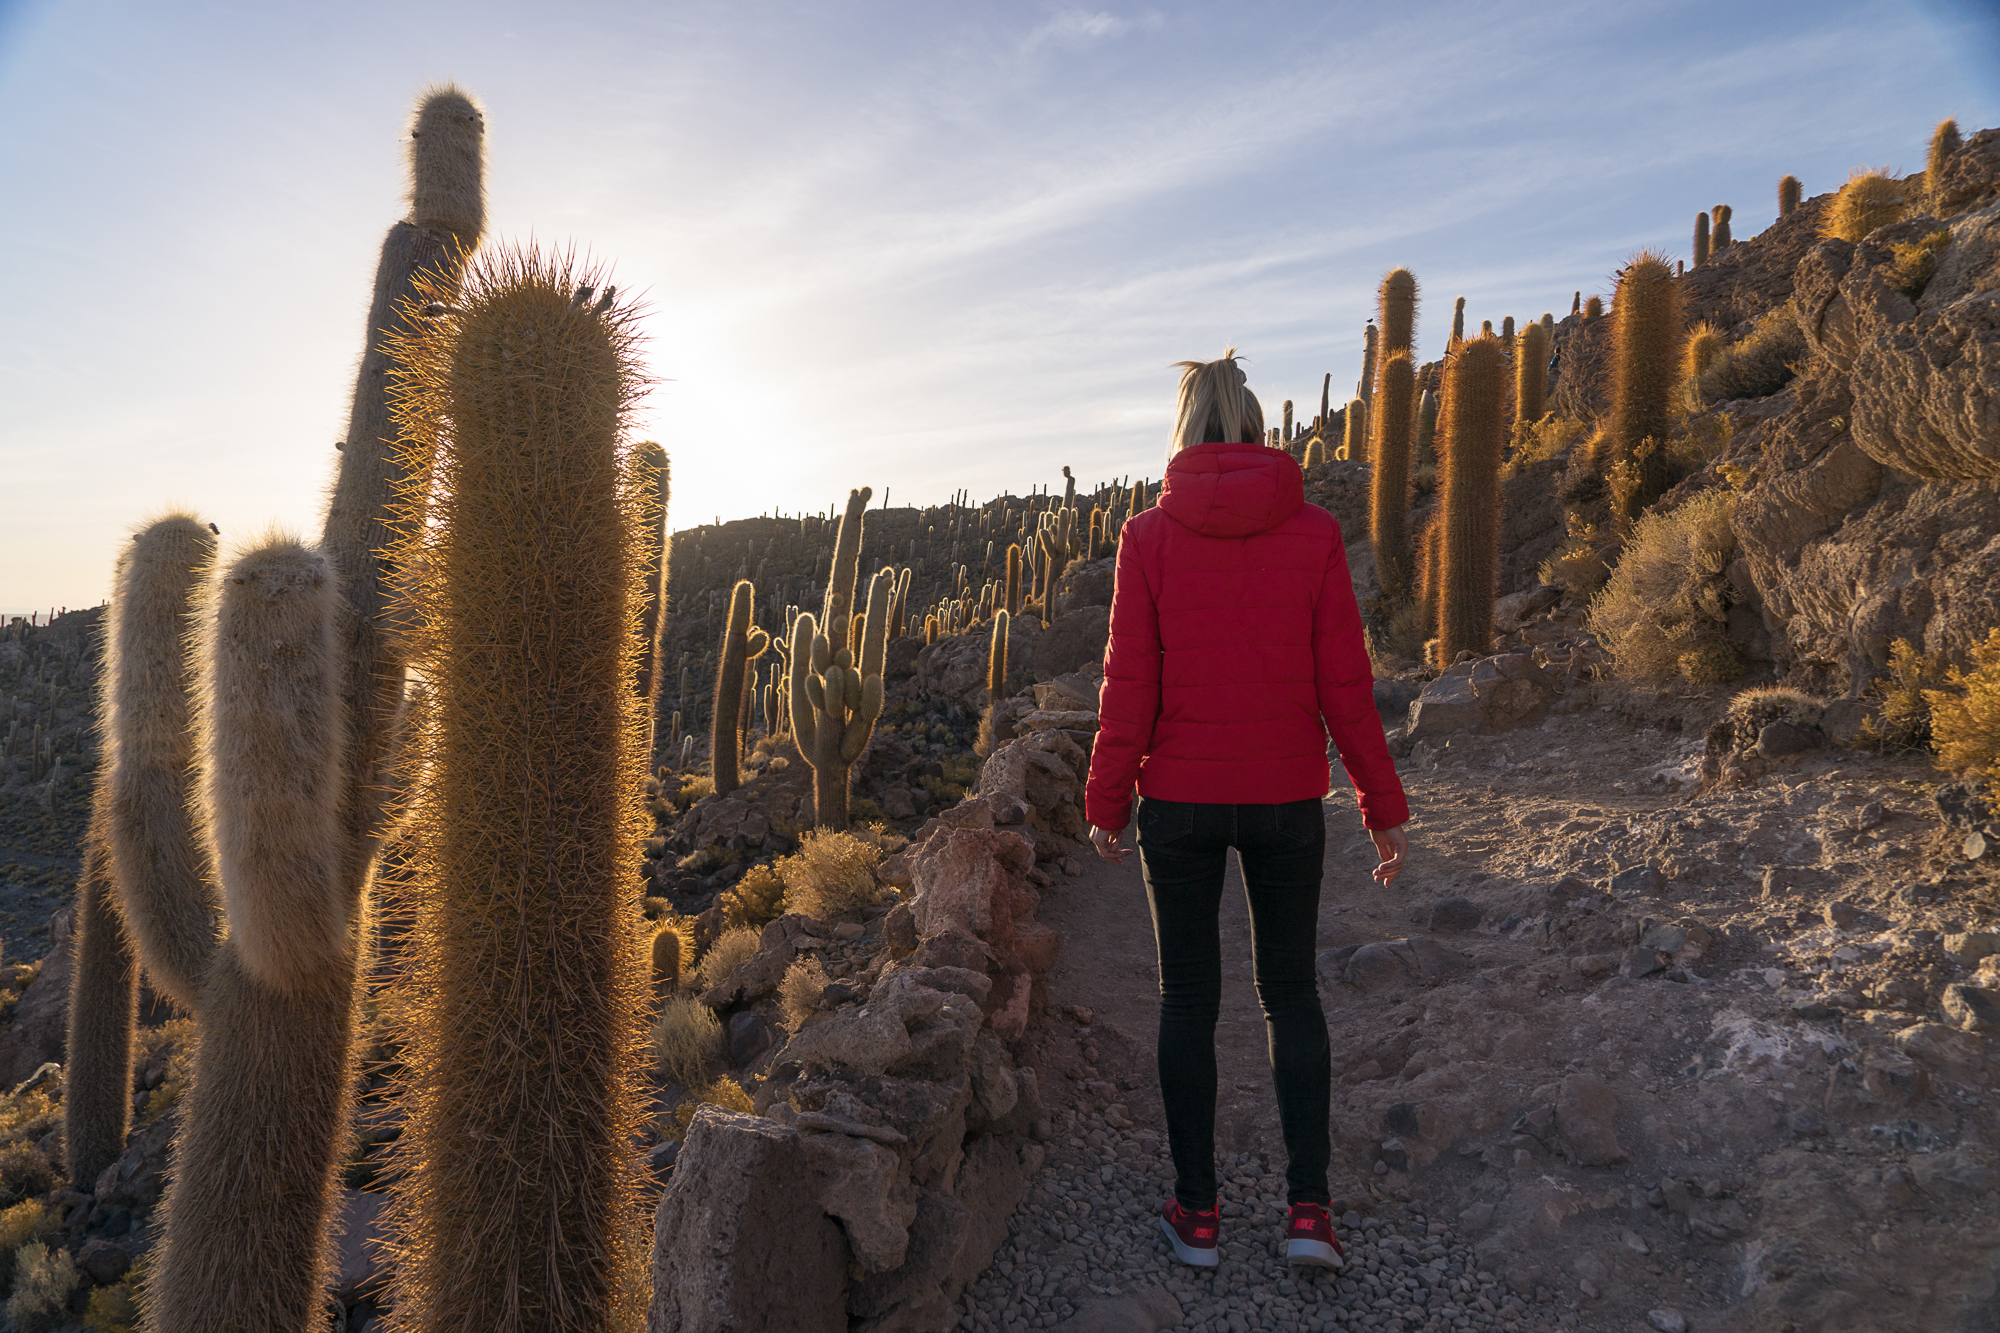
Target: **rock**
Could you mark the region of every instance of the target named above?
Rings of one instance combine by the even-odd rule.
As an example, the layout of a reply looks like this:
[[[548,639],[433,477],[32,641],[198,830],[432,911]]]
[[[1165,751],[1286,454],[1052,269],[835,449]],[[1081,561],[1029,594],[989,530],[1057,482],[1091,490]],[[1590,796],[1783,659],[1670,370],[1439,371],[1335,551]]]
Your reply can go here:
[[[1670,1308],[1657,1308],[1650,1311],[1647,1316],[1649,1325],[1660,1333],[1687,1333],[1688,1325],[1686,1319],[1678,1312]]]
[[[1618,1100],[1610,1086],[1601,1079],[1586,1074],[1570,1074],[1563,1079],[1555,1105],[1555,1127],[1563,1145],[1573,1161],[1580,1166],[1605,1166],[1629,1160],[1614,1131]]]
[[[1843,901],[1836,901],[1824,905],[1823,918],[1828,925],[1843,931],[1853,929],[1861,918],[1861,911],[1851,903]]]
[[[1944,217],[1991,202],[2000,192],[2000,131],[1986,129],[1974,134],[1940,164],[1935,182],[1926,182],[1932,205]]]
[[[917,1199],[898,1153],[867,1138],[809,1129],[798,1136],[807,1172],[800,1186],[809,1190],[825,1211],[841,1223],[854,1257],[862,1272],[885,1272],[903,1265],[909,1241],[909,1229],[917,1214]]]
[[[1641,945],[1665,954],[1679,954],[1687,947],[1691,932],[1684,926],[1668,923],[1656,923],[1645,929],[1639,941]]]
[[[1663,970],[1667,961],[1658,951],[1644,945],[1636,945],[1629,949],[1621,960],[1619,968],[1620,975],[1630,978],[1641,978]]]
[[[1481,1231],[1492,1221],[1495,1210],[1494,1204],[1487,1202],[1479,1202],[1473,1204],[1458,1215],[1468,1231]]]
[[[765,1329],[847,1333],[846,1293],[849,1250],[844,1231],[801,1186],[809,1168],[799,1132],[764,1119],[704,1105],[696,1112],[678,1162],[656,1210],[648,1333],[742,1333]]]
[[[1649,864],[1626,867],[1612,875],[1606,884],[1606,891],[1619,897],[1637,894],[1658,894],[1667,887],[1667,877],[1657,868]]]
[[[885,945],[893,959],[905,958],[916,949],[919,942],[913,913],[906,899],[897,903],[882,919],[881,929]]]
[[[1918,1187],[1938,1198],[1965,1202],[1989,1197],[1997,1182],[1993,1169],[1961,1149],[1929,1154],[1913,1154],[1909,1161],[1910,1172]]]
[[[916,813],[912,790],[905,782],[890,783],[882,792],[878,804],[884,815],[891,819],[902,820],[914,818]]]
[[[1416,701],[1410,705],[1406,737],[1411,744],[1424,740],[1435,740],[1453,734],[1479,730],[1484,711],[1471,682],[1469,673],[1455,675],[1447,674],[1425,684]]]
[[[1408,708],[1421,694],[1423,682],[1397,677],[1375,679],[1373,683],[1373,697],[1375,706],[1379,712],[1399,717],[1406,715]]]
[[[12,1011],[10,1026],[0,1033],[0,1087],[12,1089],[34,1074],[42,1065],[64,1059],[67,1030],[67,1012],[72,973],[74,908],[65,908],[52,915],[48,929],[49,950],[35,979],[31,982]]]
[[[1984,1041],[1975,1035],[1937,1023],[1924,1022],[1902,1030],[1894,1036],[1897,1048],[1949,1081],[1978,1086],[1985,1085]]]
[[[1941,946],[1946,956],[1956,963],[1966,966],[1973,966],[1986,957],[2000,952],[2000,932],[1984,931],[1947,933],[1941,939]]]
[[[1425,916],[1425,927],[1435,933],[1457,933],[1474,929],[1479,925],[1484,915],[1483,909],[1468,899],[1455,896],[1432,905]]]
[[[657,1175],[661,1175],[670,1170],[677,1160],[682,1143],[672,1140],[668,1140],[657,1145],[647,1153],[647,1167]]]
[[[748,1066],[772,1047],[776,1040],[770,1024],[762,1015],[747,1011],[732,1015],[726,1025],[728,1059],[737,1066]]]
[[[1076,1314],[1053,1327],[1066,1333],[1153,1333],[1178,1326],[1182,1317],[1182,1306],[1177,1298],[1158,1286],[1149,1284],[1139,1292],[1112,1298],[1101,1298],[1084,1302]]]
[[[1963,984],[1953,984],[1945,987],[1941,1000],[1941,1009],[1946,1019],[1956,1027],[1969,1032],[1987,1032],[2000,1030],[2000,992]]]
[[[1470,965],[1463,955],[1426,936],[1326,951],[1316,960],[1320,971],[1330,979],[1372,994],[1419,982],[1436,982],[1465,972]]]
[[[1760,729],[1754,752],[1766,758],[1782,757],[1800,753],[1824,743],[1824,736],[1814,729],[1781,719],[1767,724]]]
[[[387,1282],[389,1271],[379,1247],[388,1238],[384,1217],[388,1195],[346,1189],[341,1191],[337,1209],[339,1235],[334,1268],[333,1297],[344,1306],[351,1306],[366,1298],[379,1294]]]
[[[954,1282],[972,1213],[963,1203],[940,1191],[924,1190],[918,1193],[906,1258],[896,1269],[862,1276],[848,1290],[847,1309],[855,1333],[930,1333],[950,1324],[950,1306],[963,1282]]]
[[[1058,615],[1038,637],[1032,650],[1032,665],[1039,678],[1046,679],[1074,672],[1090,664],[1102,662],[1108,638],[1110,609],[1108,605],[1090,605]]]
[[[84,1243],[75,1256],[76,1266],[98,1286],[108,1286],[118,1281],[131,1268],[131,1257],[124,1247],[103,1237],[94,1237]]]
[[[1922,1100],[1930,1092],[1931,1082],[1928,1072],[1900,1050],[1872,1050],[1864,1059],[1862,1067],[1864,1087],[1881,1103],[1888,1106],[1906,1106]]]
[[[1562,595],[1561,589],[1544,585],[1530,591],[1512,593],[1499,597],[1494,604],[1494,626],[1499,633],[1511,633],[1519,629],[1524,622],[1540,614],[1559,601]]]

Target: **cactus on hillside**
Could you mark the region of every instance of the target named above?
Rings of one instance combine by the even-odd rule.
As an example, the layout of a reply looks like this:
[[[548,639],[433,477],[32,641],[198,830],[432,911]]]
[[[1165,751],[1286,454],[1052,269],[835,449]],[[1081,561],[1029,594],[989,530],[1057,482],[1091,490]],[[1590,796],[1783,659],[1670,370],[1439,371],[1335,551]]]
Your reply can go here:
[[[1673,480],[1667,446],[1683,364],[1682,296],[1671,269],[1658,253],[1644,250],[1627,263],[1618,278],[1614,304],[1616,314],[1612,334],[1612,402],[1605,436],[1613,452],[1613,506],[1621,521],[1630,524],[1671,486]]]
[[[1718,204],[1712,211],[1713,217],[1711,249],[1712,254],[1719,255],[1728,249],[1732,243],[1730,224],[1733,213],[1732,207],[1725,204]]]
[[[1582,299],[1580,290],[1573,292],[1573,301],[1572,305],[1571,316],[1580,316],[1582,308]]]
[[[1022,583],[1022,550],[1018,543],[1009,545],[1006,556],[1005,591],[1005,606],[1010,616],[1019,616],[1021,608],[1023,592]]]
[[[1515,393],[1514,398],[1514,423],[1517,443],[1523,432],[1541,420],[1546,410],[1547,372],[1550,355],[1550,332],[1541,322],[1530,322],[1521,332],[1514,354]]]
[[[1780,178],[1778,185],[1778,211],[1780,218],[1787,216],[1798,208],[1801,200],[1801,183],[1797,177],[1788,174]]]
[[[91,822],[83,844],[83,868],[78,887],[71,990],[67,1019],[63,1097],[65,1167],[72,1190],[93,1191],[99,1175],[125,1153],[132,1105],[132,1043],[138,992],[138,963],[118,910],[108,831],[111,810],[109,784],[101,769],[94,794]]]
[[[982,758],[990,755],[994,747],[1014,738],[1010,727],[1004,728],[1008,734],[999,734],[1002,729],[996,725],[1000,715],[1000,705],[1007,696],[1009,615],[1003,608],[993,617],[986,684],[988,699],[980,724],[974,751]]]
[[[1955,118],[1947,118],[1937,125],[1928,144],[1924,180],[1925,193],[1935,212],[1941,197],[1941,170],[1945,160],[1962,147],[1962,138]]]
[[[632,943],[642,929],[630,877],[639,855],[644,725],[629,687],[646,570],[643,487],[623,431],[642,380],[634,355],[635,313],[569,260],[528,250],[486,255],[468,272],[463,299],[410,342],[404,417],[410,475],[437,478],[428,501],[406,489],[395,559],[418,572],[416,660],[430,686],[423,724],[413,735],[409,962],[406,1111],[393,1203],[402,1253],[393,1278],[397,1322],[404,1329],[605,1329],[636,1317],[633,1228],[641,1224],[630,1146],[639,1130],[646,959]]]
[[[1702,320],[1687,332],[1683,356],[1682,381],[1696,380],[1707,370],[1722,349],[1721,335],[1710,321]]]
[[[1496,590],[1500,459],[1504,435],[1505,358],[1496,338],[1483,337],[1464,344],[1446,368],[1445,410],[1439,435],[1441,538],[1435,580],[1438,603],[1438,635],[1442,662],[1449,663],[1463,650],[1483,656],[1490,651]]]
[[[1374,439],[1371,449],[1370,533],[1375,553],[1378,581],[1385,596],[1401,599],[1409,595],[1411,573],[1407,531],[1412,430],[1416,404],[1415,371],[1409,347],[1398,347],[1384,361],[1374,419]]]
[[[1281,443],[1290,440],[1294,433],[1294,405],[1293,400],[1287,399],[1283,401],[1281,433],[1279,437]]]
[[[1384,277],[1378,291],[1378,320],[1381,331],[1381,353],[1383,363],[1398,350],[1413,349],[1419,284],[1409,269],[1400,267],[1389,271]]]
[[[1357,386],[1356,397],[1365,403],[1372,402],[1378,361],[1379,332],[1372,322],[1364,327],[1364,347],[1362,373]]]
[[[751,624],[754,608],[755,588],[749,581],[738,581],[732,590],[730,607],[718,655],[717,684],[711,724],[711,771],[714,794],[725,795],[741,787],[739,720],[743,710],[746,664],[761,656],[770,644],[769,634]]]
[[[1343,456],[1348,461],[1358,462],[1367,461],[1368,405],[1358,397],[1349,402],[1344,421]]]
[[[807,612],[794,621],[789,652],[791,674],[788,682],[794,734],[799,750],[814,771],[815,823],[818,828],[839,830],[848,827],[848,785],[850,768],[867,743],[883,704],[882,669],[886,652],[888,599],[896,575],[886,567],[870,580],[857,658],[852,648],[834,646]],[[927,622],[927,642],[943,627]]]
[[[1838,192],[1822,218],[1821,235],[1858,243],[1875,229],[1900,220],[1909,208],[1907,185],[1884,170],[1861,169],[1854,172]]]
[[[1427,463],[1435,464],[1435,431],[1439,413],[1439,400],[1437,394],[1429,389],[1425,389],[1420,396],[1416,417],[1416,431],[1412,454],[1413,466],[1419,467]]]
[[[1503,318],[1500,335],[1504,349],[1510,350],[1515,336],[1515,320],[1511,315]]]
[[[1697,212],[1693,238],[1692,261],[1693,266],[1698,267],[1708,262],[1711,253],[1710,216],[1706,210]]]
[[[1455,299],[1453,322],[1448,346],[1454,349],[1463,341],[1466,297],[1460,296]]]
[[[664,650],[671,556],[668,520],[671,489],[671,467],[665,451],[651,440],[638,445],[638,471],[654,507],[647,520],[648,579],[646,596],[641,616],[639,665],[635,675],[635,691],[642,702],[643,715],[647,721],[649,767],[659,762],[659,748],[656,738],[661,693],[658,660]]]
[[[1594,295],[1585,301],[1583,309],[1583,319],[1587,322],[1602,317],[1603,313],[1603,303],[1601,297]]]

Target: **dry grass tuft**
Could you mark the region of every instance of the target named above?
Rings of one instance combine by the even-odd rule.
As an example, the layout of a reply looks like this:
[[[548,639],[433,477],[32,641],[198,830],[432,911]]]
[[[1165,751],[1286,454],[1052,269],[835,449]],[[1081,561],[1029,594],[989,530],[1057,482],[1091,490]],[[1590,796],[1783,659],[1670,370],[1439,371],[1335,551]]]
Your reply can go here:
[[[786,911],[786,885],[769,865],[757,865],[747,871],[735,885],[718,899],[725,924],[731,927],[760,928]]]
[[[18,1333],[55,1333],[69,1323],[67,1304],[70,1296],[83,1280],[67,1250],[32,1240],[14,1255],[13,1291],[5,1306],[6,1315]]]
[[[754,1114],[754,1105],[746,1092],[734,1080],[724,1077],[706,1085],[695,1091],[677,1107],[673,1114],[671,1122],[662,1126],[662,1135],[675,1141],[683,1140],[699,1107],[703,1105],[715,1105],[744,1114]]]
[[[787,1026],[794,1031],[819,1008],[822,990],[831,982],[820,959],[813,954],[793,961],[780,983],[779,994]]]
[[[884,894],[873,873],[883,854],[879,834],[866,838],[844,831],[821,830],[806,835],[797,853],[779,860],[773,868],[785,887],[786,909],[826,922],[859,912],[881,900]]]
[[[28,1199],[0,1211],[0,1289],[11,1282],[16,1253],[24,1246],[34,1241],[47,1241],[61,1235],[61,1218],[50,1216],[44,1204],[36,1199]]]
[[[1560,456],[1566,452],[1591,429],[1589,423],[1571,418],[1561,418],[1549,413],[1532,423],[1516,421],[1513,430],[1511,452],[1503,468],[1503,477],[1510,477],[1537,463]]]
[[[1613,656],[1616,671],[1625,677],[1660,682],[1680,674],[1692,683],[1709,684],[1732,678],[1727,645],[1725,571],[1737,548],[1729,523],[1736,493],[1720,490],[1703,493],[1670,513],[1645,513],[1633,528],[1623,554],[1605,586],[1591,604],[1588,623]]]
[[[1888,671],[1874,682],[1869,693],[1881,701],[1875,711],[1868,715],[1855,739],[1856,746],[1888,753],[1905,753],[1932,749],[1933,739],[1931,706],[1926,693],[1946,687],[1947,675],[1941,654],[1924,654],[1907,640],[1896,640],[1891,646]]]
[[[1890,248],[1894,258],[1890,272],[1890,283],[1913,299],[1919,298],[1935,273],[1943,252],[1950,244],[1952,235],[1949,230],[1938,230],[1912,241],[1894,244]]]
[[[1971,774],[1992,789],[2000,782],[2000,628],[1994,628],[1985,641],[1971,649],[1972,666],[1969,671],[1954,666],[1946,673],[1945,688],[1922,692],[1930,708],[1931,730],[1940,768],[1955,774]]]
[[[724,931],[711,945],[700,961],[695,972],[697,982],[703,989],[712,987],[722,982],[739,966],[755,954],[758,948],[760,931],[746,927],[736,927]]]
[[[1900,220],[1909,208],[1909,193],[1905,182],[1893,176],[1888,168],[1864,169],[1854,171],[1832,201],[1821,223],[1821,235],[1857,243],[1876,229]]]
[[[724,1038],[722,1026],[713,1011],[696,1000],[678,998],[665,1001],[653,1026],[652,1041],[655,1066],[671,1081],[691,1087],[702,1078],[708,1062],[721,1054]]]
[[[1686,393],[1690,407],[1698,410],[1725,401],[1766,397],[1781,390],[1796,376],[1796,366],[1806,357],[1806,343],[1793,308],[1788,302],[1766,313],[1745,337],[1715,352],[1704,370],[1689,381]]]

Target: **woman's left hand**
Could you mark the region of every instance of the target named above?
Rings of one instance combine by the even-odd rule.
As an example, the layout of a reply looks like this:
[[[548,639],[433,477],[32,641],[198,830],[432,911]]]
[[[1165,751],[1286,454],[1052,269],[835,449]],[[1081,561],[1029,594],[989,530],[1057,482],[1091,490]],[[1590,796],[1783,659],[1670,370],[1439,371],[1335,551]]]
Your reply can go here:
[[[1381,862],[1372,873],[1374,879],[1386,886],[1398,876],[1404,867],[1408,849],[1408,836],[1403,825],[1394,829],[1369,831]]]
[[[1130,850],[1122,845],[1123,830],[1107,830],[1093,826],[1090,833],[1090,839],[1100,858],[1119,865],[1123,864]]]

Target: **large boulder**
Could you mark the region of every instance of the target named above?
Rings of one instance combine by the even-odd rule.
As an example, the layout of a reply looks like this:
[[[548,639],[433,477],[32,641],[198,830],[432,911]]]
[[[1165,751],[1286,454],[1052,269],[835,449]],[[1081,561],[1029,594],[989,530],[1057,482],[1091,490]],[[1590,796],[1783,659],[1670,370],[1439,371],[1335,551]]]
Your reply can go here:
[[[1102,661],[1108,640],[1110,612],[1108,604],[1084,606],[1057,616],[1048,626],[1033,647],[1032,663],[1037,679],[1049,680]]]
[[[68,1005],[73,975],[73,908],[64,908],[53,915],[48,928],[49,949],[37,974],[13,1010],[11,1024],[0,1036],[0,1089],[11,1089],[34,1074],[44,1063],[65,1061]]]

